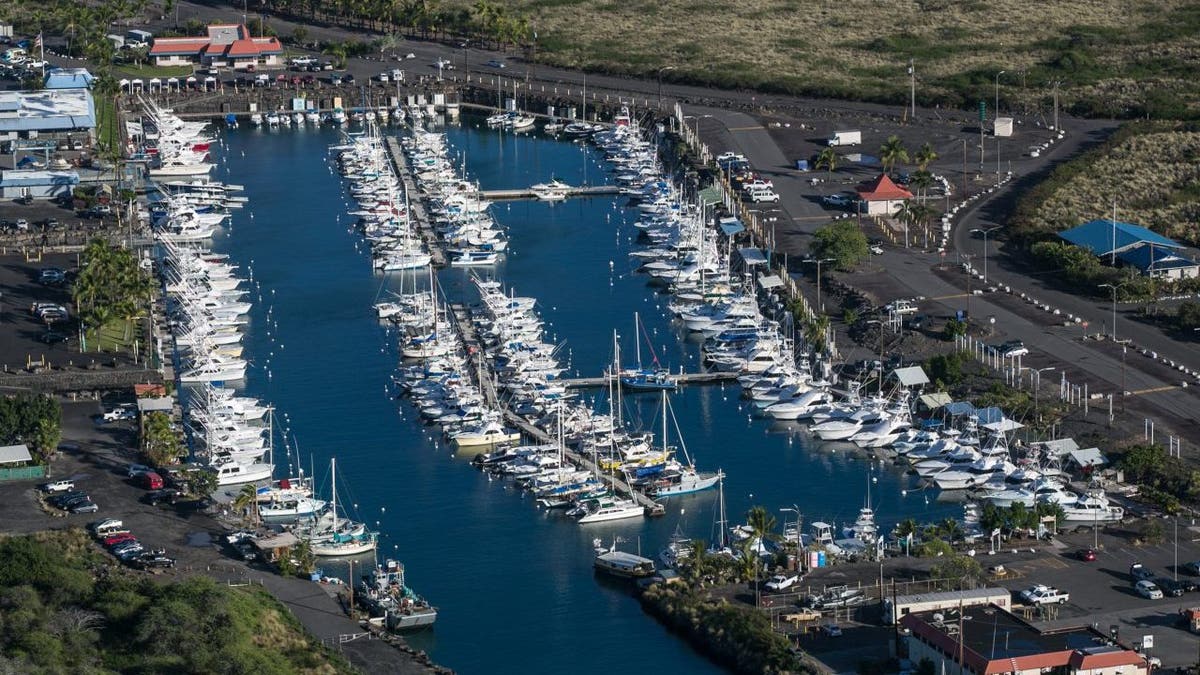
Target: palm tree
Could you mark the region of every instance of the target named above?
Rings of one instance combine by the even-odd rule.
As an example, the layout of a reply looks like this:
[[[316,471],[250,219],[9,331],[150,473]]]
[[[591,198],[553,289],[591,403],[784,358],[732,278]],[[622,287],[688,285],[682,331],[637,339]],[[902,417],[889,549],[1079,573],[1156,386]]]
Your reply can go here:
[[[805,324],[804,338],[819,352],[824,351],[826,345],[828,330],[830,323],[829,315],[821,314],[814,314],[813,318]]]
[[[778,521],[763,506],[754,506],[747,513],[747,523],[754,535],[761,540],[777,540],[780,536],[774,532]]]
[[[952,543],[962,537],[962,529],[960,523],[955,518],[945,518],[939,525],[939,530],[946,540]]]
[[[880,158],[886,172],[890,173],[897,164],[903,164],[909,162],[909,154],[902,141],[898,136],[892,134],[880,148]]]
[[[838,163],[839,157],[832,147],[825,147],[818,155],[815,162],[815,168],[819,169],[823,167],[827,169],[827,180],[831,175],[831,173],[835,170]]]
[[[898,538],[905,538],[911,534],[915,535],[918,530],[918,524],[916,520],[912,518],[907,518],[899,523],[896,528],[895,533]]]
[[[924,204],[928,189],[932,186],[934,181],[932,173],[924,169],[920,169],[911,174],[909,182],[909,187],[915,190],[919,196],[922,204]]]
[[[257,507],[257,488],[252,484],[246,484],[238,493],[233,502],[233,507],[242,514],[249,512],[252,516],[256,524],[258,512]]]
[[[926,171],[928,165],[940,157],[929,142],[925,142],[917,152],[914,159],[919,171]]]
[[[737,554],[736,565],[737,563],[736,571],[739,578],[748,582],[756,579],[761,563],[759,556],[759,547],[755,545],[753,538],[748,538],[737,543],[736,550]]]
[[[692,584],[695,585],[701,585],[705,576],[709,571],[711,561],[711,557],[707,550],[707,544],[704,540],[694,539],[691,542],[691,547],[687,561],[687,566],[686,570]]]

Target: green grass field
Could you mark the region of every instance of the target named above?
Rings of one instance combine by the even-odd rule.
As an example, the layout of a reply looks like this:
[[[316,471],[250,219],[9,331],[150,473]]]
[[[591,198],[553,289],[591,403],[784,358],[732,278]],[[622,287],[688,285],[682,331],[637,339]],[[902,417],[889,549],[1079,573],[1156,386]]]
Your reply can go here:
[[[138,336],[138,328],[136,323],[117,319],[104,325],[99,331],[89,330],[86,334],[86,352],[110,353],[120,351],[131,351],[134,341]]]
[[[1040,1],[1024,0],[944,0],[804,2],[797,0],[745,0],[736,3],[678,0],[589,1],[581,0],[517,0],[504,4],[532,18],[538,35],[537,58],[561,65],[654,77],[660,68],[674,66],[663,78],[732,87],[888,102],[907,102],[909,89],[908,63],[914,60],[919,103],[973,108],[980,99],[992,106],[996,75],[1001,69],[1000,92],[1004,108],[1048,107],[1052,81],[1061,81],[1062,103],[1075,112],[1107,116],[1200,117],[1200,5],[1176,0],[1151,0],[1135,3],[1107,0]]]

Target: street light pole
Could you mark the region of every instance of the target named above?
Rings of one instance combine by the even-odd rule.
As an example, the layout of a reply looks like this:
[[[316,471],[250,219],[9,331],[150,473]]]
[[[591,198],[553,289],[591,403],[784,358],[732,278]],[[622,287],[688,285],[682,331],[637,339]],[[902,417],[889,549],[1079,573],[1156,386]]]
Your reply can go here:
[[[665,72],[675,70],[675,66],[666,66],[661,68],[657,72],[657,107],[660,111],[662,107],[662,74]]]
[[[821,298],[821,267],[822,263],[835,261],[837,259],[831,258],[826,258],[822,259],[806,259],[801,262],[817,264],[817,276],[816,280],[817,286],[817,294],[816,299],[817,303],[817,311],[823,313],[823,306]]]
[[[1112,318],[1111,335],[1114,342],[1117,342],[1117,293],[1118,289],[1129,283],[1127,281],[1117,284],[1101,284],[1097,287],[1104,288],[1106,287],[1112,289]]]
[[[915,120],[916,115],[915,102],[915,68],[914,59],[910,58],[908,70],[910,77],[911,103],[911,114],[910,119]]]
[[[1004,70],[1000,70],[995,77],[995,103],[994,118],[999,118],[999,100],[998,85],[1000,76],[1007,72]]]
[[[990,228],[975,228],[970,231],[973,233],[982,233],[984,241],[983,248],[983,272],[984,282],[987,283],[988,279],[988,249],[987,242],[989,233],[993,231],[1001,228],[1001,226],[994,226]]]

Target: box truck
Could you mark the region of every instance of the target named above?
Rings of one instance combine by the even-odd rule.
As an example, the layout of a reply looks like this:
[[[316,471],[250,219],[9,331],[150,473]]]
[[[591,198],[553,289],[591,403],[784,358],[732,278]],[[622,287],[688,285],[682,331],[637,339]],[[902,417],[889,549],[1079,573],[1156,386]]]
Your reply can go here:
[[[994,120],[994,137],[1010,137],[1013,132],[1013,118],[1009,117],[999,117]]]
[[[828,141],[828,146],[848,146],[859,145],[861,142],[861,132],[856,130],[849,130],[847,131],[835,131]]]

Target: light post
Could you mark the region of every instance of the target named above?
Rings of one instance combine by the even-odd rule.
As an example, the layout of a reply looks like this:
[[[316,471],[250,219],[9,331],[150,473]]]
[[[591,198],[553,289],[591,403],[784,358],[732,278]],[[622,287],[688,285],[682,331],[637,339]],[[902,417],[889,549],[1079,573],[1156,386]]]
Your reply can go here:
[[[908,68],[908,73],[910,77],[911,107],[911,119],[915,120],[916,113],[915,104],[915,68],[914,59],[910,58],[910,62]]]
[[[1034,412],[1037,417],[1037,421],[1040,425],[1039,397],[1040,387],[1040,376],[1042,372],[1047,372],[1054,371],[1057,367],[1046,367],[1038,369],[1026,367],[1020,371],[1028,370],[1036,376],[1032,379],[1031,384],[1034,388],[1034,404],[1035,408]]]
[[[984,282],[987,283],[988,279],[988,236],[991,232],[1001,228],[1001,226],[994,226],[990,228],[975,228],[971,230],[971,233],[982,233],[984,242],[983,245],[983,272]]]
[[[657,70],[657,108],[661,111],[662,103],[662,75],[664,72],[676,70],[676,66],[665,66]]]
[[[1173,576],[1173,581],[1178,581],[1178,517],[1176,513],[1173,518],[1174,553]]]
[[[1006,70],[1001,70],[995,74],[995,102],[994,117],[997,118],[999,117],[999,100],[998,85],[1000,76],[1006,73]]]
[[[824,258],[822,259],[806,259],[802,260],[802,263],[809,263],[816,264],[817,268],[817,275],[816,279],[817,289],[817,293],[816,297],[817,303],[817,311],[823,313],[823,306],[821,296],[821,266],[823,263],[836,261],[836,258]]]
[[[1101,284],[1097,287],[1104,288],[1110,288],[1112,291],[1112,324],[1110,333],[1114,342],[1117,342],[1117,294],[1118,290],[1130,282],[1126,281],[1118,284]]]

